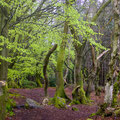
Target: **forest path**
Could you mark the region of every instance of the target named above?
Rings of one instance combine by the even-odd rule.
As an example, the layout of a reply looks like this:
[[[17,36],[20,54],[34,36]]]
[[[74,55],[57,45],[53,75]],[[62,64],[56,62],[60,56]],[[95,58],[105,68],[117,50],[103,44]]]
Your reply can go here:
[[[70,107],[67,109],[60,109],[56,108],[53,106],[44,106],[41,108],[31,108],[27,109],[23,108],[15,108],[14,111],[15,115],[13,117],[9,117],[5,119],[8,120],[87,120],[89,117],[90,119],[89,115],[97,111],[98,107],[98,105],[102,103],[104,98],[104,94],[102,93],[100,97],[94,95],[96,94],[92,93],[91,95],[91,99],[95,101],[90,105],[74,105]],[[10,92],[19,94],[25,97],[13,97],[13,98],[16,102],[17,105],[21,105],[25,104],[26,100],[26,98],[30,98],[36,101],[41,104],[43,99],[44,99],[44,89],[42,88],[37,88],[33,89],[11,89]],[[50,97],[53,97],[55,92],[55,88],[49,88],[48,91]],[[97,116],[92,119],[97,120],[114,120],[111,118],[103,118],[103,119],[99,116]],[[71,88],[67,88],[66,90],[65,88],[66,93],[70,98],[71,96],[72,90]],[[78,111],[73,111],[72,108],[73,106],[78,108],[80,110]]]

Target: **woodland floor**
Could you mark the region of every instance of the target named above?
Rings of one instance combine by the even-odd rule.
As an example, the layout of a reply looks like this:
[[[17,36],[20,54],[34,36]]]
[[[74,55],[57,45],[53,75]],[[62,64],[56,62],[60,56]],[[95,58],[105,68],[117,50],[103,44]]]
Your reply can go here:
[[[89,119],[98,120],[120,120],[120,118],[116,118],[108,117],[104,118],[100,116],[95,116],[92,118],[89,117],[89,115],[97,111],[99,107],[98,106],[103,103],[104,96],[104,92],[103,94],[102,92],[100,96],[95,96],[94,92],[92,93],[91,94],[91,99],[95,101],[90,104],[92,105],[74,105],[70,107],[67,109],[60,109],[56,108],[53,106],[44,106],[40,108],[31,108],[27,109],[23,108],[16,108],[12,111],[14,111],[15,115],[11,117],[7,117],[6,120],[85,120]],[[13,98],[16,102],[17,105],[21,105],[25,104],[25,98],[30,98],[40,103],[41,105],[43,98],[44,100],[44,89],[42,88],[37,88],[33,89],[10,89],[10,92],[13,93],[18,93],[25,97],[13,97]],[[48,91],[50,97],[53,97],[55,92],[55,88],[49,88]],[[65,90],[67,95],[70,97],[71,97],[72,88],[66,88]],[[78,111],[73,111],[72,108],[73,106],[77,107],[80,110]]]

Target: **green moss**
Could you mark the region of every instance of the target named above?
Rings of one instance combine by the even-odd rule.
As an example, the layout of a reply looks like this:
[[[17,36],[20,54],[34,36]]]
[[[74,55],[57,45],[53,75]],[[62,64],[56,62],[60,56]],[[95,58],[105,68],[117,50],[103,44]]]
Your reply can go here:
[[[77,100],[75,100],[73,99],[71,103],[69,105],[79,104],[81,103]]]
[[[102,91],[102,88],[98,86],[97,87],[95,90],[97,96],[100,96],[100,92]]]
[[[17,106],[16,105],[16,102],[12,99],[8,98],[7,102],[6,103],[6,111],[8,114],[13,112],[13,107]]]
[[[101,105],[100,108],[96,113],[96,115],[103,115],[103,117],[105,113],[105,109],[109,106],[107,105],[109,104],[105,103]]]
[[[36,78],[36,82],[38,86],[38,87],[42,88],[43,87],[42,83],[41,83],[39,78]]]
[[[17,93],[9,93],[9,97],[14,97],[18,98],[22,96],[21,95]]]
[[[74,111],[78,111],[80,110],[76,107],[72,107],[72,110]]]
[[[115,116],[119,117],[120,115],[120,109],[114,111]]]
[[[100,110],[99,108],[98,111],[95,113],[93,113],[89,116],[92,117],[98,115],[105,116],[106,115],[105,111],[108,106],[108,104],[106,103],[105,103],[100,106]]]
[[[0,87],[0,116],[1,120],[4,120],[6,115],[6,101],[8,100],[7,95],[7,84],[5,82],[5,85]]]
[[[78,86],[73,90],[72,94],[73,100],[71,104],[75,104],[73,103],[78,104],[86,104],[87,102],[86,95],[85,97],[85,92],[82,87]]]
[[[29,107],[28,103],[25,103],[25,108],[28,109]]]
[[[49,102],[48,103],[49,105],[53,104],[55,107],[60,108],[66,108],[66,100],[64,98],[58,97],[53,97],[55,98],[50,98]]]
[[[81,87],[81,90],[80,88],[78,92],[79,94],[79,100],[81,104],[86,104],[86,99],[85,92]]]
[[[11,110],[8,114],[8,116],[12,117],[13,116],[16,114],[12,111]]]
[[[89,116],[91,117],[96,116],[96,113],[93,113]]]
[[[120,83],[118,82],[116,82],[113,87],[113,97],[112,106],[118,105],[117,104],[117,95],[119,91]]]
[[[55,99],[57,97],[63,98],[67,100],[67,102],[70,102],[71,100],[66,94],[64,90],[64,86],[62,86],[58,88],[55,95]]]

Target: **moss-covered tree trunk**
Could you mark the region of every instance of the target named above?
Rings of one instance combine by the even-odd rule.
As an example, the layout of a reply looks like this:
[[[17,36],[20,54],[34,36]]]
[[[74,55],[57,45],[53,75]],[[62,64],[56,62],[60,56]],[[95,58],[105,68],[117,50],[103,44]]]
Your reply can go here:
[[[7,89],[6,82],[4,81],[0,81],[0,120],[5,120],[6,112],[6,108],[7,94]]]
[[[8,65],[6,61],[2,59],[0,59],[0,120],[4,120],[5,119],[6,111],[6,98],[7,100],[6,91],[6,82],[4,81],[7,81],[7,77]],[[8,18],[9,12],[9,10],[5,5],[4,8],[1,4],[0,7],[0,36],[4,37],[2,40],[0,37],[0,42],[1,42],[4,44],[0,46],[0,56],[5,57],[3,58],[7,58],[8,54],[8,50],[6,44],[6,40],[8,37],[8,20],[9,16]],[[5,1],[7,4],[9,0],[5,0]]]
[[[120,1],[118,0],[112,0],[113,4],[114,19],[114,35],[113,46],[113,50],[111,55],[110,68],[109,74],[110,78],[112,81],[113,83],[114,81],[114,77],[117,77],[115,76],[114,75],[115,71],[114,67],[116,67],[117,69],[116,63],[115,65],[118,55],[119,55],[118,53],[119,47],[120,47],[118,43],[120,42]],[[120,76],[118,76],[118,82],[117,80],[113,87],[113,95],[112,104],[113,106],[116,105],[117,99],[116,101],[117,97],[118,89],[120,85],[119,78]]]
[[[86,94],[89,99],[90,95],[92,81],[95,77],[97,70],[97,66],[98,62],[97,64],[98,61],[96,57],[95,56],[95,52],[93,47],[91,47],[92,49],[92,54],[93,68],[91,74],[88,78],[88,84]],[[101,13],[104,9],[106,7],[110,4],[111,0],[108,0],[105,4],[104,3],[93,17],[91,21],[93,22],[97,22],[96,21]],[[100,57],[101,57],[101,56],[100,55]]]
[[[95,52],[95,50],[93,46],[91,46],[92,59],[92,63],[93,65],[92,70],[89,76],[88,77],[88,84],[86,94],[87,98],[90,98],[91,88],[93,80],[95,80],[96,76],[97,68],[97,62]]]
[[[76,41],[73,42],[73,43],[75,50],[75,63],[74,74],[74,78],[76,86],[72,92],[73,101],[72,104],[76,104],[80,103],[82,104],[86,103],[86,101],[85,92],[83,88],[83,84],[82,69],[82,58],[86,43],[86,41],[81,45],[76,42],[77,41],[79,41],[79,37],[77,36],[76,32],[73,27],[74,26],[70,26],[71,32],[73,34],[74,38]]]
[[[0,52],[0,56],[2,56],[6,58],[8,55],[8,49],[6,47],[6,40],[4,40],[8,37],[8,13],[9,11],[7,7],[0,6],[1,10],[0,8],[0,36],[3,36],[5,39],[3,40],[4,39],[1,40],[0,38],[0,42],[3,42],[3,44],[4,45],[0,46],[0,49],[2,49]],[[0,64],[1,62],[0,67],[0,80],[5,80],[6,82],[7,78],[7,75],[8,65],[6,61],[2,59],[0,59]],[[8,2],[8,0],[5,0],[5,2]]]
[[[50,55],[56,50],[57,46],[57,44],[55,44],[49,51],[46,56],[44,60],[43,72],[44,76],[44,87],[45,97],[49,96],[48,95],[47,91],[49,80],[48,82],[47,71],[47,67],[49,60]]]
[[[74,42],[75,52],[76,56],[75,61],[75,66],[74,77],[75,75],[74,79],[77,86],[73,91],[73,97],[74,101],[73,99],[74,102],[79,100],[79,102],[81,102],[85,103],[85,102],[86,96],[85,98],[85,93],[83,89],[83,81],[81,76],[82,74],[81,68],[82,62],[82,54],[84,50],[84,48],[86,44],[86,43],[87,42],[83,43],[82,47],[81,45]],[[87,95],[89,99],[91,85],[91,81],[94,77],[96,73],[96,66],[97,62],[94,55],[96,54],[93,54],[93,66],[92,75],[90,75],[88,84]],[[98,11],[94,16],[91,21],[94,22],[95,22],[103,10],[111,1],[112,0],[108,0]],[[76,32],[73,27],[74,26],[70,26],[71,32],[73,35],[75,40],[76,39],[78,42],[79,38],[76,33]],[[82,99],[84,99],[84,100],[82,100],[81,99],[79,95],[75,95],[77,94],[80,94],[82,98],[83,97]]]
[[[60,49],[58,54],[57,67],[57,75],[56,90],[56,96],[62,97],[63,98],[67,98],[67,97],[64,90],[64,83],[63,74],[63,70],[65,55],[65,50],[67,41],[68,27],[68,22],[66,21],[64,25],[64,34],[62,42],[60,46]]]

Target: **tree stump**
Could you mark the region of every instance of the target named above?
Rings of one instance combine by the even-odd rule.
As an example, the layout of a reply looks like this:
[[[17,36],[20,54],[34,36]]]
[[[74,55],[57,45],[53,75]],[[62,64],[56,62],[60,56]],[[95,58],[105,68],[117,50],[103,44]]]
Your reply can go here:
[[[5,81],[0,81],[0,120],[5,120],[6,112],[6,108],[7,94],[7,85]]]

